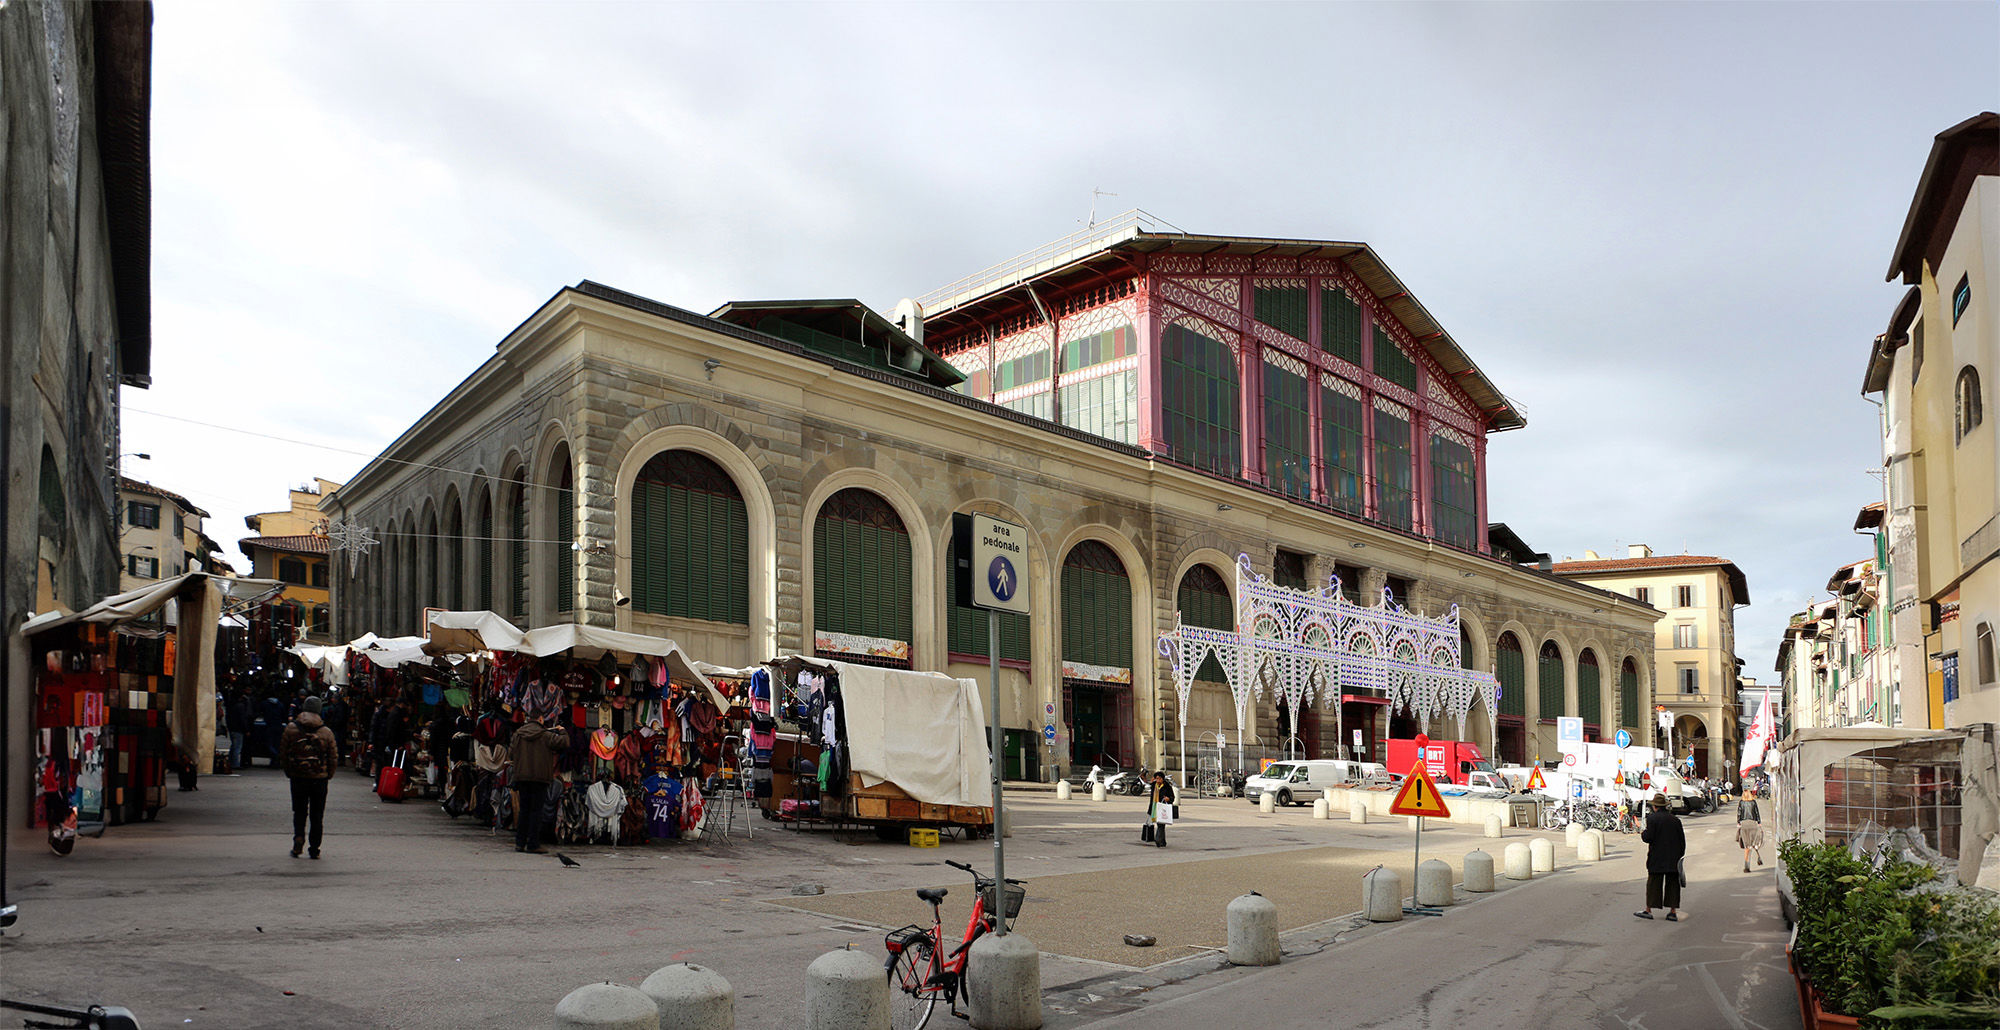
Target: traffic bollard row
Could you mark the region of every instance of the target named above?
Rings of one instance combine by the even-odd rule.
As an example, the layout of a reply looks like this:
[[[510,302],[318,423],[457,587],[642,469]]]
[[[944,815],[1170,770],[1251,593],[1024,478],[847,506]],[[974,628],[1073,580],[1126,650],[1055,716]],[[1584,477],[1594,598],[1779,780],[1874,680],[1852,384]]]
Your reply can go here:
[[[1483,893],[1495,891],[1493,857],[1482,850],[1476,849],[1465,857],[1463,882],[1468,892]]]

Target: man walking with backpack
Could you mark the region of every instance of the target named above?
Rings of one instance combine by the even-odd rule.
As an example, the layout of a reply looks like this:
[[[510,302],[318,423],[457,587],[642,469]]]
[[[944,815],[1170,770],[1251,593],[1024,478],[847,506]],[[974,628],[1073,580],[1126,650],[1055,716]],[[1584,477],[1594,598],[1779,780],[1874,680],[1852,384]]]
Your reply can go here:
[[[278,750],[282,767],[290,781],[294,835],[290,855],[296,858],[309,846],[310,859],[319,860],[323,833],[323,819],[329,782],[337,763],[337,747],[332,731],[325,726],[321,716],[321,698],[309,695],[302,702],[298,716],[284,728]]]

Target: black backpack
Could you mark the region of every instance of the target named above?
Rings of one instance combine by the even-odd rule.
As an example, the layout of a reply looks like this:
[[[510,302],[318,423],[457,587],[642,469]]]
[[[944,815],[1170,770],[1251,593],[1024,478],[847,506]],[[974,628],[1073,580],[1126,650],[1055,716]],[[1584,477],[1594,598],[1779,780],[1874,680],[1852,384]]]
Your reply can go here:
[[[325,752],[315,733],[308,733],[301,731],[293,734],[285,746],[285,752],[281,759],[287,774],[295,778],[328,778],[331,774]]]

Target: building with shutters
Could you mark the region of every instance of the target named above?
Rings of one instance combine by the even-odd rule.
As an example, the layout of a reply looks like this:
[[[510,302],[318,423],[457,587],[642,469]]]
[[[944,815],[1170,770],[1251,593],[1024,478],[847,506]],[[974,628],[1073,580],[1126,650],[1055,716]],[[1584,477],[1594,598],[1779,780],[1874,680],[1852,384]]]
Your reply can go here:
[[[1634,543],[1625,559],[1604,559],[1588,551],[1584,560],[1555,563],[1554,573],[1627,596],[1658,611],[1651,704],[1656,712],[1663,710],[1671,719],[1671,739],[1657,746],[1671,746],[1676,758],[1694,757],[1697,776],[1728,776],[1734,773],[1741,740],[1736,730],[1737,690],[1743,662],[1735,654],[1734,609],[1749,604],[1746,577],[1734,563],[1724,558],[1687,555],[1655,555],[1648,545]]]
[[[280,581],[285,585],[275,603],[286,610],[304,643],[332,644],[329,549],[319,502],[342,484],[321,478],[308,485],[296,487],[288,491],[288,509],[245,516],[245,525],[259,535],[239,539],[238,546],[251,562],[250,577]]]
[[[854,300],[732,302],[705,316],[589,282],[561,290],[497,345],[496,353],[348,483],[319,502],[322,514],[372,527],[381,543],[364,556],[334,555],[334,636],[420,632],[423,607],[491,608],[529,627],[569,620],[673,637],[697,657],[735,666],[795,651],[986,678],[987,619],[950,604],[951,515],[982,511],[1028,528],[1031,616],[1003,618],[1000,652],[1009,773],[1030,778],[1106,756],[1127,764],[1175,756],[1176,695],[1155,642],[1176,620],[1226,626],[1233,618],[1237,554],[1284,584],[1323,584],[1336,574],[1348,595],[1437,613],[1459,605],[1467,663],[1499,670],[1506,688],[1497,722],[1476,710],[1468,735],[1512,759],[1555,756],[1553,717],[1571,711],[1646,734],[1636,697],[1652,692],[1654,609],[1515,561],[1528,550],[1511,532],[1489,537],[1485,477],[1488,434],[1523,426],[1521,415],[1365,244],[1184,235],[1132,214],[900,305],[893,320]],[[1255,746],[1334,756],[1359,733],[1370,758],[1384,736],[1447,727],[1388,712],[1385,698],[1365,692],[1321,698],[1291,727],[1267,696],[1257,706]],[[1189,699],[1189,737],[1234,731],[1234,701],[1214,676]],[[1525,654],[1546,652],[1546,701],[1527,690]]]
[[[203,532],[203,522],[209,515],[182,495],[121,476],[119,482],[119,544],[124,563],[119,586],[121,592],[145,587],[158,580],[175,577],[189,571],[206,571],[219,564],[215,542]]]

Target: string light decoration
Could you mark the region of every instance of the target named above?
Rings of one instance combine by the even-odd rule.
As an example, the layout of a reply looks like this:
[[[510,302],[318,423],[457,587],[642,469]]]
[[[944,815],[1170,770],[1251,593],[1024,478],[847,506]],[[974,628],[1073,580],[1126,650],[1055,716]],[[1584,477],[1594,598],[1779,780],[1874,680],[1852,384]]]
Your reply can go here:
[[[323,533],[331,551],[352,551],[358,557],[364,557],[373,546],[378,542],[371,527],[341,517],[325,524]]]
[[[1296,728],[1301,708],[1317,702],[1331,710],[1349,689],[1371,690],[1389,699],[1392,713],[1400,709],[1419,719],[1447,715],[1457,720],[1459,738],[1465,737],[1465,720],[1473,704],[1484,704],[1490,721],[1497,718],[1498,684],[1493,673],[1462,668],[1460,617],[1456,603],[1445,616],[1431,618],[1405,609],[1385,588],[1379,607],[1356,606],[1342,595],[1338,575],[1318,590],[1282,587],[1252,569],[1248,554],[1238,554],[1234,631],[1186,625],[1176,613],[1176,629],[1158,637],[1158,651],[1170,663],[1177,692],[1181,747],[1185,750],[1188,701],[1196,674],[1210,656],[1221,669],[1235,701],[1240,765],[1250,702],[1268,694],[1285,705]]]

